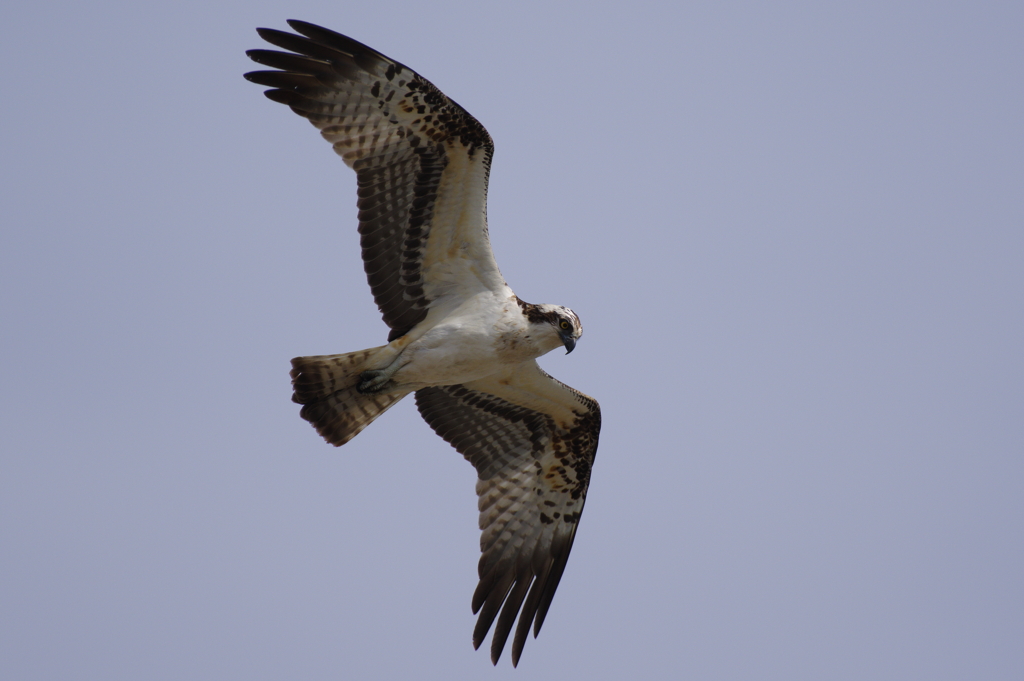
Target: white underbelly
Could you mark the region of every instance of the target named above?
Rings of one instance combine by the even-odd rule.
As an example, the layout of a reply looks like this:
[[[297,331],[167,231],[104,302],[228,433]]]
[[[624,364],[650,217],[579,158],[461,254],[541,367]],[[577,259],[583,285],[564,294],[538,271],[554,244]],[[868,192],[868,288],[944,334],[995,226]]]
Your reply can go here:
[[[497,355],[493,337],[481,331],[457,325],[445,325],[432,330],[410,345],[402,354],[399,360],[403,364],[394,377],[396,384],[425,386],[458,384],[486,377],[503,368],[504,364]]]

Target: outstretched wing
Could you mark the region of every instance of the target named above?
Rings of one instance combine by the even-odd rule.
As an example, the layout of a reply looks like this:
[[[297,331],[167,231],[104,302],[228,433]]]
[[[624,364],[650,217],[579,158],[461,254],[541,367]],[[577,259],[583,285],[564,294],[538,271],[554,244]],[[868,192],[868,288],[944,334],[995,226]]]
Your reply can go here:
[[[245,73],[249,81],[275,88],[265,92],[269,99],[286,104],[313,124],[357,174],[359,221],[364,268],[375,300],[391,330],[389,341],[401,336],[425,318],[430,306],[445,295],[461,299],[483,289],[498,290],[505,286],[492,254],[486,227],[486,193],[493,143],[483,125],[417,73],[350,38],[308,23],[290,20],[289,25],[301,35],[261,28],[257,33],[270,43],[291,53],[253,49],[246,54],[256,62],[280,70]]]
[[[420,389],[416,394],[417,407],[430,426],[472,463],[477,470],[482,554],[479,564],[480,581],[473,597],[473,612],[480,613],[474,633],[474,647],[479,647],[497,616],[490,658],[496,665],[518,613],[519,619],[512,647],[513,665],[518,662],[532,622],[537,636],[567,562],[583,507],[598,442],[601,415],[597,401],[550,377],[532,359],[504,373],[466,384]]]

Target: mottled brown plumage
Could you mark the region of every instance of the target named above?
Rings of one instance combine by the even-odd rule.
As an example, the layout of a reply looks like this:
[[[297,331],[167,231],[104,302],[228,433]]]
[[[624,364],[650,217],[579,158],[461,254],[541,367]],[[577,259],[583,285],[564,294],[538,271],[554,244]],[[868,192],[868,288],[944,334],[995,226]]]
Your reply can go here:
[[[600,428],[600,410],[595,400],[551,378],[534,363],[520,372],[461,385],[425,388],[416,392],[416,402],[421,413],[430,426],[469,460],[477,470],[482,554],[478,569],[480,581],[473,599],[473,611],[480,613],[473,641],[478,648],[498,615],[491,651],[493,661],[499,658],[518,611],[522,608],[512,647],[513,664],[518,663],[531,623],[538,634],[567,561],[586,496]],[[522,405],[521,392],[536,393],[539,385],[544,393],[563,392],[555,398],[576,402],[567,421],[539,409],[543,401],[537,399],[534,408]]]
[[[391,330],[388,341],[403,335],[425,318],[429,301],[423,287],[422,272],[423,249],[430,232],[440,177],[448,163],[448,143],[457,143],[470,155],[481,154],[488,169],[494,146],[488,133],[472,116],[418,74],[357,41],[324,28],[294,20],[287,23],[302,36],[271,29],[257,29],[260,36],[272,44],[297,54],[257,49],[246,52],[257,63],[282,70],[245,73],[247,80],[274,88],[265,92],[268,98],[287,105],[318,128],[342,159],[357,172],[359,222],[364,266],[374,298]]]

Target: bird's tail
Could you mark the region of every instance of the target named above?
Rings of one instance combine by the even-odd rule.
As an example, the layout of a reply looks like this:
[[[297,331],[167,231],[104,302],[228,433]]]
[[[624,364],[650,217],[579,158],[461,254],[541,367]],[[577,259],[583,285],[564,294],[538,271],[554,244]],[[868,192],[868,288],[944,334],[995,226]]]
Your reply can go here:
[[[292,360],[293,401],[304,406],[299,415],[312,424],[320,435],[328,442],[340,447],[353,438],[374,420],[406,395],[409,391],[371,394],[360,393],[356,387],[360,381],[360,375],[369,360],[384,346],[345,354],[299,357]]]

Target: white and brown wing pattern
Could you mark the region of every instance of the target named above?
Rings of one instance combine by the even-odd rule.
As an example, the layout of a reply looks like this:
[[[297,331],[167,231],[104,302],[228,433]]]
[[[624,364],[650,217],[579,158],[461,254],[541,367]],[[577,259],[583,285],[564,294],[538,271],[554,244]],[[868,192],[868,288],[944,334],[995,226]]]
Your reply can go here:
[[[291,52],[256,49],[246,52],[255,62],[279,70],[245,73],[247,80],[273,88],[265,93],[269,99],[285,104],[312,123],[357,174],[359,221],[364,268],[375,300],[391,330],[389,341],[401,336],[424,319],[433,298],[457,290],[461,282],[481,282],[480,272],[488,286],[504,286],[494,261],[486,231],[486,187],[493,147],[489,134],[477,120],[418,74],[355,40],[312,24],[292,20],[287,23],[300,35],[262,28],[257,31],[267,42]],[[459,278],[460,268],[473,266],[477,277]],[[452,252],[462,255],[453,262]]]
[[[548,376],[533,360],[503,374],[465,384],[421,389],[416,394],[417,407],[430,426],[472,463],[477,470],[482,554],[479,564],[479,583],[473,597],[472,610],[480,615],[474,632],[474,647],[479,647],[497,616],[490,658],[496,665],[518,613],[519,620],[512,646],[513,666],[519,659],[532,623],[537,636],[568,559],[584,503],[597,447],[601,420],[598,402]]]

